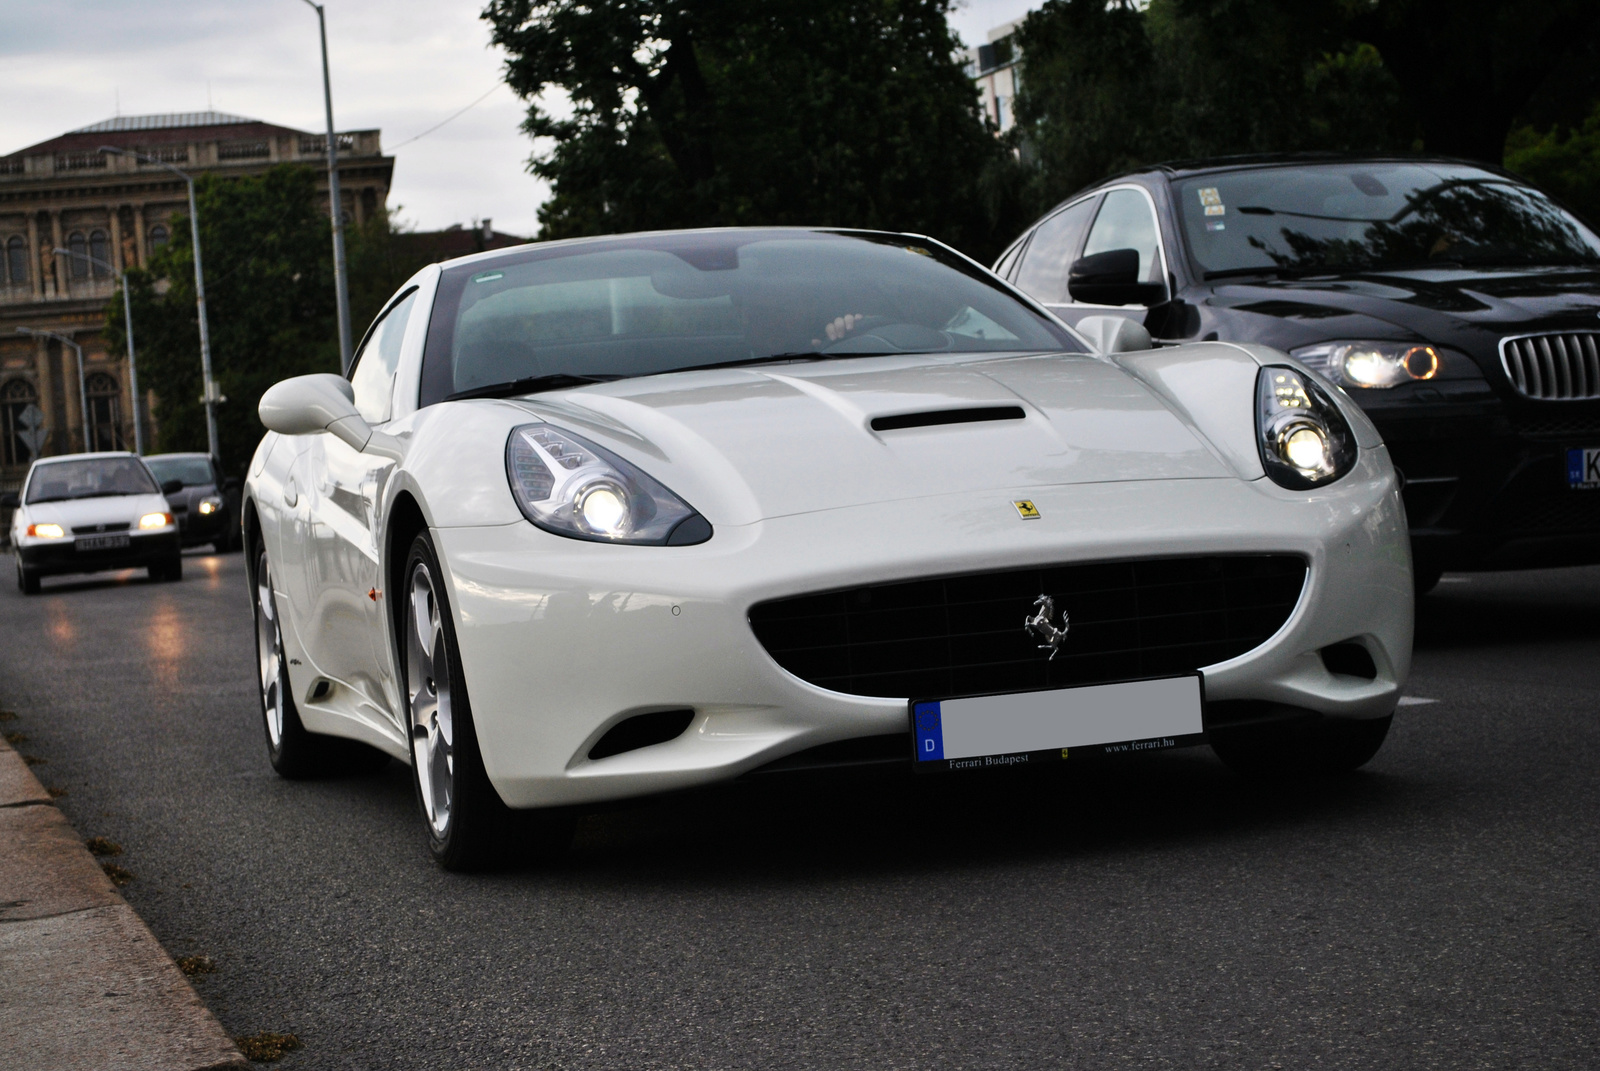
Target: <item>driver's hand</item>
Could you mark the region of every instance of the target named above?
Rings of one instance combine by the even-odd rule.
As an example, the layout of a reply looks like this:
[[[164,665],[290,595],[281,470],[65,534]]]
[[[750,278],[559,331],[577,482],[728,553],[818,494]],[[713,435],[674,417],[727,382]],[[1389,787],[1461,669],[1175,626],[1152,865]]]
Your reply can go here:
[[[838,341],[844,338],[862,321],[866,318],[864,314],[848,314],[836,318],[825,326],[824,330],[827,337],[830,341]]]

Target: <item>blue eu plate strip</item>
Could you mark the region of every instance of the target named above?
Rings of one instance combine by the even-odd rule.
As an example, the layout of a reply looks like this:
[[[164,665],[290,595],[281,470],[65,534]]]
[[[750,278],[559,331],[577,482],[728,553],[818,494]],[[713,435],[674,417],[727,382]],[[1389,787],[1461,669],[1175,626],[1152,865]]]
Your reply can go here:
[[[915,703],[914,714],[917,757],[919,761],[943,760],[944,756],[940,703],[936,702]]]

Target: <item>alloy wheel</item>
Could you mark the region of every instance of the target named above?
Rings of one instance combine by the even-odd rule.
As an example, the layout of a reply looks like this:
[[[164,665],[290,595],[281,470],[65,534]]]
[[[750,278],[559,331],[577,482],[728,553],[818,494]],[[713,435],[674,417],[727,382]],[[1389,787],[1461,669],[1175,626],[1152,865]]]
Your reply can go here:
[[[285,724],[285,681],[281,628],[277,616],[265,551],[258,555],[256,574],[256,598],[257,604],[256,625],[261,694],[269,745],[275,754],[282,746]]]
[[[454,734],[448,654],[433,579],[425,562],[417,562],[412,571],[408,593],[406,630],[407,642],[406,670],[414,767],[425,814],[434,837],[443,840],[449,831],[454,797]]]

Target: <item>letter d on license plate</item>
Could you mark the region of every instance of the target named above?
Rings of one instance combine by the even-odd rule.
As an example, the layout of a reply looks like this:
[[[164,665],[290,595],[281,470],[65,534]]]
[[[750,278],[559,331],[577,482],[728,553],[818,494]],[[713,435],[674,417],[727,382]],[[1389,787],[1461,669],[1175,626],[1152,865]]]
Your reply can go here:
[[[912,729],[918,770],[961,769],[1014,765],[1067,758],[1070,749],[1088,749],[1090,753],[1128,752],[1181,746],[1203,742],[1201,679],[1197,674],[1179,677],[911,703]]]

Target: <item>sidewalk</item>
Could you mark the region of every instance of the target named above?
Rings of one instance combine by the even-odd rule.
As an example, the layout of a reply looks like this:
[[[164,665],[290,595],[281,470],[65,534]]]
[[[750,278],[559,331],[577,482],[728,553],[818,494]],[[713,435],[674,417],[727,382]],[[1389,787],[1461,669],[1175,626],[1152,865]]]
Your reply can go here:
[[[116,890],[19,754],[0,740],[0,980],[0,1068],[13,1071],[197,1071],[251,1067],[155,938]]]

